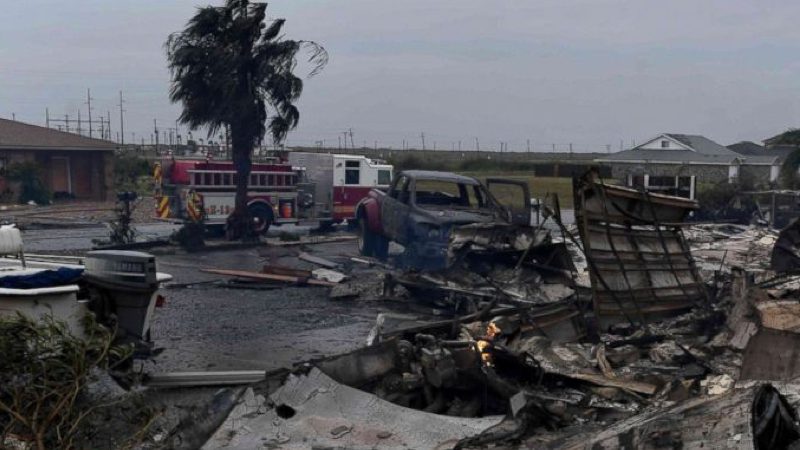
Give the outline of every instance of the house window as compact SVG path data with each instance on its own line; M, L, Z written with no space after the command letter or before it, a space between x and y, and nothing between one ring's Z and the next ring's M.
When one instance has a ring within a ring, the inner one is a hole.
M360 161L346 161L345 166L345 185L356 185L360 184Z
M661 140L661 148L669 148L669 141L667 140Z

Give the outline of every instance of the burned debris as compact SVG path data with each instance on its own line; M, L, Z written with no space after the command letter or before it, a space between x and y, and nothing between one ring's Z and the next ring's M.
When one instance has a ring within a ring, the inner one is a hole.
M687 225L687 215L698 206L692 201L608 185L591 173L574 182L576 228L564 225L555 211L548 215L552 228L487 221L450 227L444 265L424 270L404 264L399 254L397 267L363 257L356 262L384 271L382 298L409 304L409 313L381 313L364 349L300 364L259 392L249 392L211 439L206 447L267 442L277 448L298 448L309 445L357 448L476 448L499 447L576 448L646 448L707 446L711 448L787 448L800 438L796 408L800 396L788 389L800 369L781 355L793 353L800 324L777 311L795 306L792 296L800 286L791 276L776 276L747 257L767 252L776 236L755 228ZM414 313L414 305L433 307L440 317Z
M328 240L303 239L296 245L272 245L258 254L265 259L256 269L203 269L205 273L223 277L225 288L272 289L295 287L302 292L323 292L335 307L373 303L399 306L380 313L364 347L334 356L322 356L279 370L150 373L142 381L151 390L176 388L211 389L223 385L250 385L243 389L221 391L208 405L208 417L197 427L185 412L178 423L161 420L151 443L179 448L256 448L554 448L791 448L800 438L797 348L800 325L800 281L791 268L780 272L769 267L768 255L793 236L789 230L779 234L759 226L687 223L688 215L698 207L694 201L609 185L591 172L574 181L576 225L563 224L556 205L545 208L544 220L531 225L497 214L491 219L449 225L440 260L434 266L411 264L404 250L388 247L385 259L347 254L322 256L314 250ZM173 286L180 288L222 282L218 279Z

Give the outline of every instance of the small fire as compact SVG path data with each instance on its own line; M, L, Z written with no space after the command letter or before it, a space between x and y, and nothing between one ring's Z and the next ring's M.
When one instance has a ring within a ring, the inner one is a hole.
M479 353L480 353L481 359L486 366L493 366L492 355L488 351L491 346L491 342L487 340L481 340L476 341L476 346Z
M489 339L491 340L501 333L501 329L493 322L490 322L487 328L486 334Z

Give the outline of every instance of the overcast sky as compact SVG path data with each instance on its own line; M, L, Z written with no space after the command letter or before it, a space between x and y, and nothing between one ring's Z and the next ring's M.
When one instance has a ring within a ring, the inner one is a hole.
M285 33L289 38L314 40L327 48L331 61L322 73L306 81L300 104L301 124L288 138L288 144L308 144L324 139L326 145L336 145L341 132L352 127L356 145L400 147L404 139L417 148L423 131L427 146L474 148L476 136L485 150L505 140L511 150L522 150L530 138L535 150L565 149L572 142L576 151L618 150L622 139L626 147L662 132L702 134L725 145L741 140L758 141L800 124L800 83L800 1L693 0L647 1L586 0L582 1L374 0L277 0L269 3L269 16L287 18ZM0 21L0 116L44 125L46 107L52 116L86 117L86 88L92 88L94 115L111 113L112 129L119 132L118 91L123 90L126 139L145 137L149 143L154 119L173 128L180 109L167 100L169 78L162 44L169 33L181 29L197 7L210 3L194 0L84 0L62 1L4 1Z

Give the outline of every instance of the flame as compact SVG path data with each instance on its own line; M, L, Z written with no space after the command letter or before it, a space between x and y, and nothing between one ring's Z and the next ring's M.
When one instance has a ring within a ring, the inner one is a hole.
M476 343L476 347L480 355L481 359L486 366L493 366L492 355L487 351L491 346L490 342L486 340L478 340Z
M486 334L489 339L492 339L501 333L501 329L493 322L490 322L488 326L487 327Z

